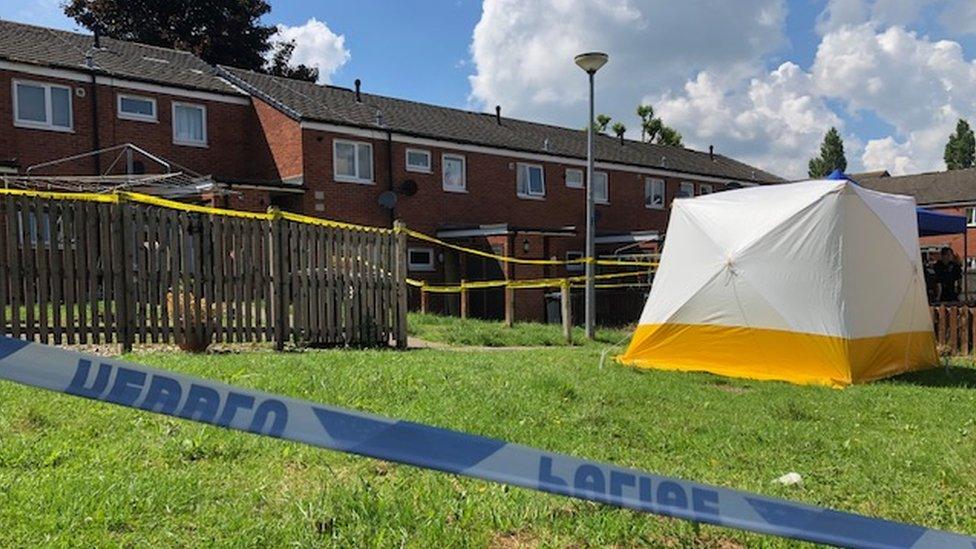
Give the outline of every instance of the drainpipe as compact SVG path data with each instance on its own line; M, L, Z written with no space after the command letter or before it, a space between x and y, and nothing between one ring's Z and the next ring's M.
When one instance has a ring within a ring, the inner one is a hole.
M98 151L101 149L100 142L98 108L98 97L96 73L95 67L91 53L87 53L85 61L90 73L91 91L90 96L91 100L92 122L92 151ZM96 175L101 175L101 165L100 154L95 154L94 159L95 171ZM97 32L95 35L95 47L99 46L99 38Z
M387 132L387 151L388 187L389 192L395 192L395 187L393 169L393 150L392 133L389 129ZM393 227L396 217L396 207L394 204L394 208L390 208L390 226Z

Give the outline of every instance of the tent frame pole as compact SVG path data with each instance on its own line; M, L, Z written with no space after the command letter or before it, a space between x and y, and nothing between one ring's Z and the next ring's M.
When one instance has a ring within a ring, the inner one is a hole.
M968 224L966 229L963 233L963 252L962 279L962 290L963 302L968 303L968 248Z

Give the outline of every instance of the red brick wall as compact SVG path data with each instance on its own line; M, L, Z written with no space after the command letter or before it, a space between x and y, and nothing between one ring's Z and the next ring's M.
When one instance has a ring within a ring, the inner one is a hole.
M254 126L250 131L250 141L254 149L254 158L262 158L267 162L269 172L264 175L265 179L278 180L300 175L303 171L302 133L299 122L290 118L278 110L258 99L252 99Z
M560 163L529 162L545 165L546 195L544 200L519 198L516 192L516 174L518 159L490 154L459 151L434 147L421 147L393 142L393 175L397 187L406 179L417 181L419 190L413 197L399 196L395 216L417 230L431 234L444 225L467 225L508 223L514 226L548 228L572 225L583 229L585 215L585 191L565 186L565 171L568 166ZM387 162L387 142L304 129L305 181L310 193L320 191L325 210L316 214L364 224L390 226L390 213L378 204L379 195L389 189ZM600 215L597 231L665 230L669 211L649 209L644 206L644 174L610 170L609 175L609 204L596 206ZM374 185L336 182L333 176L332 143L336 139L373 143ZM464 193L443 190L441 174L443 153L462 154L466 160L467 187ZM405 171L406 148L420 148L431 152L433 166L430 174ZM665 178L668 202L677 194L680 181L694 181L690 178ZM723 185L711 183L716 191ZM305 207L306 211L314 213L314 207Z
M254 111L250 105L242 105L97 85L100 148L130 142L156 155L202 174L228 178L263 177L269 173L268 155L256 154L253 136L257 135ZM95 148L93 136L92 84L0 70L0 158L17 158L22 169L31 165L91 151ZM14 79L56 83L68 86L73 90L84 89L84 98L72 93L73 129L71 133L14 127L13 120L12 84ZM207 112L208 147L192 147L173 144L172 121L172 101L205 105ZM156 98L158 122L146 122L121 119L117 116L117 92ZM86 159L37 173L81 174L94 173L94 159ZM106 168L115 157L102 155L102 169ZM145 161L147 171L155 171L153 163Z

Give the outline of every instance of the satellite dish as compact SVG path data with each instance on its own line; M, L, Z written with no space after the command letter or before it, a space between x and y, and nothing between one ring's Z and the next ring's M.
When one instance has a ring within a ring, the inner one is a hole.
M397 194L392 191L384 191L379 197L378 201L381 206L388 209L393 209L397 202Z
M407 179L401 183L400 187L399 192L405 196L409 197L415 195L418 190L418 185L415 181L411 179Z

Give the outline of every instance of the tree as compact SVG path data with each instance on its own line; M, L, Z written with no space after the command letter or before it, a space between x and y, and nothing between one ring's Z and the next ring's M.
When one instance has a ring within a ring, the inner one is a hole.
M944 160L948 170L954 170L970 168L976 166L976 136L966 120L960 119L958 121L955 133L951 134L945 147L944 156Z
M657 144L679 147L683 146L682 135L671 127L667 126L663 126L658 134Z
M272 10L265 0L65 0L64 13L87 29L113 38L188 51L197 55L209 64L224 64L247 69L262 70L265 66L265 55L271 48L270 39L276 31L274 27L261 25L260 18Z
M601 114L596 116L596 120L594 124L594 130L599 133L605 133L612 119L609 115Z
M641 104L636 109L637 114L641 119L642 141L664 145L675 146L683 146L682 137L679 132L663 123L662 119L654 116L654 110L652 106Z
M808 167L808 173L811 178L816 179L820 179L825 177L837 169L844 171L847 167L847 163L844 152L843 141L836 128L832 127L826 133L822 144L820 148L820 156L810 159Z
M617 122L613 124L611 129L614 134L620 139L621 144L625 143L624 142L624 136L626 132L626 127L622 122Z
M641 142L645 141L648 129L649 121L653 119L654 115L653 106L640 104L637 107L636 111L638 116L641 120Z
M274 44L273 54L271 59L268 63L267 72L272 75L312 82L318 81L319 72L318 68L307 66L303 64L291 65L291 60L296 44L294 40L289 41L281 41Z

